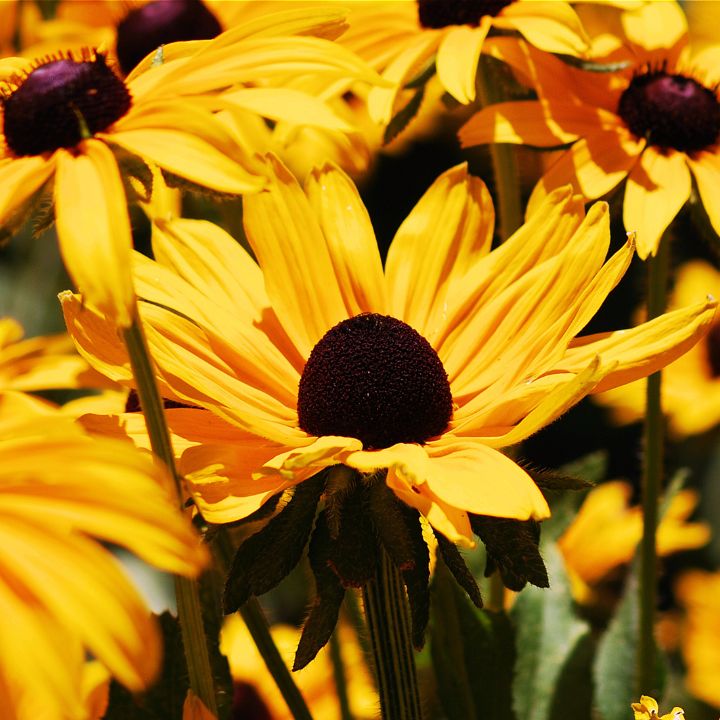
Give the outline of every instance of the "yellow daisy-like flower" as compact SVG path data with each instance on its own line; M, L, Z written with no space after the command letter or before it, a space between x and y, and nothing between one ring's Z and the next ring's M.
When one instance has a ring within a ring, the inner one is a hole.
M84 718L84 655L86 651L103 663L124 685L136 691L150 684L159 668L161 649L160 633L138 592L101 541L121 545L162 570L194 577L207 562L207 553L187 521L178 512L166 488L171 481L147 454L136 451L126 442L91 438L53 407L18 393L5 393L0 398L0 608L6 621L0 628L0 703L5 717L19 720Z
M244 224L258 264L230 237L211 223L189 220L158 222L154 239L155 262L135 256L135 276L149 340L165 396L194 407L168 411L169 422L184 449L180 467L203 514L212 522L229 522L250 514L274 494L340 462L365 474L387 468L387 482L398 497L421 512L435 528L454 541L473 544L468 513L523 519L548 517L548 505L528 474L498 450L519 442L559 416L585 395L647 375L681 354L704 334L716 307L711 301L665 315L636 329L575 339L628 267L633 251L630 241L605 264L609 241L608 208L600 202L585 217L581 200L567 188L551 194L540 210L501 247L490 253L494 216L488 189L462 165L445 172L425 194L397 232L383 269L370 219L351 180L333 166L314 170L303 189L284 167L270 159L271 181L266 191L244 199ZM68 330L93 366L114 379L131 385L128 360L113 327L69 292L62 297Z
M211 112L221 104L251 115L284 120L291 111L297 122L328 124L337 129L339 120L328 110L318 112L319 101L296 91L273 87L247 87L243 85L277 81L295 73L315 73L330 82L341 77L373 79L376 75L348 51L320 37L305 36L337 33L344 17L329 9L312 13L285 12L239 26L211 41L173 44L166 48L163 64L154 68L150 58L123 81L100 52L88 51L79 56L69 54L32 62L13 57L0 61L0 88L3 94L0 169L0 221L7 233L26 217L32 199L52 180L59 244L69 272L89 303L115 318L121 327L131 324L135 296L128 270L132 245L123 181L117 160L125 161L126 174L143 176L142 162L151 163L192 183L223 193L240 194L259 190L265 183L262 167L253 159L253 152ZM223 89L222 102L215 96Z
M582 54L588 47L588 41L579 19L569 3L560 1L514 0L468 0L461 2L442 0L392 0L388 2L356 2L351 5L350 30L340 41L367 61L394 84L390 89L374 88L369 96L369 109L376 121L387 124L397 109L399 93L404 86L433 61L440 80L447 92L460 102L466 104L475 100L477 66L484 43L490 29L517 31L534 45L546 51L574 55Z
M618 567L630 562L642 536L642 512L639 506L630 507L629 502L632 491L630 484L621 481L605 482L593 489L588 495L572 523L558 541L572 582L573 594L579 602L588 602L593 596L592 586L596 585ZM693 490L687 489L679 492L673 499L658 528L657 539L658 555L664 556L683 550L700 548L710 541L711 531L707 524L686 522L698 504L698 494Z
M653 697L642 695L639 703L632 703L632 709L634 713L634 720L684 720L684 712L682 708L678 707L673 707L672 712L659 716L659 707L657 702Z
M691 57L686 47L682 10L674 3L650 3L633 14L633 36L652 38L652 46L648 49L626 37L624 53L613 58L627 61L627 68L611 73L581 71L523 45L497 42L494 55L512 64L537 92L539 100L498 103L484 108L461 129L460 137L463 147L492 142L525 144L540 147L554 147L569 144L537 184L530 201L531 208L555 187L570 183L588 199L599 198L626 179L623 208L625 227L637 233L638 255L644 259L656 253L661 236L690 196L693 176L715 231L720 232L720 151L720 102L715 88L720 75L717 60L719 48L708 49Z
M692 349L665 369L661 389L663 410L668 418L670 431L677 437L685 437L707 431L720 424L720 325L714 321L708 334ZM675 285L670 302L670 307L677 308L698 300L709 293L716 298L720 292L720 273L706 262L697 260L683 265L677 271ZM646 382L640 381L598 395L596 400L612 409L614 419L621 424L639 420L643 415L645 406Z

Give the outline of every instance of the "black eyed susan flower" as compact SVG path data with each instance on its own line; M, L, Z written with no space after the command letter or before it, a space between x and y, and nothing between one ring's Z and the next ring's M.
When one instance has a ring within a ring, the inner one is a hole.
M633 13L632 36L624 37L623 50L612 56L626 68L612 73L587 72L573 68L529 48L498 43L495 54L517 68L538 93L538 101L507 102L489 106L473 117L459 133L464 147L489 142L521 143L544 148L569 144L539 182L530 201L531 206L555 188L570 182L589 199L599 198L626 179L623 208L625 227L637 233L638 253L642 259L655 254L661 235L689 198L694 177L703 203L715 230L720 232L720 207L717 200L720 183L718 144L720 137L720 103L717 93L717 49L708 49L691 57L686 45L685 21L676 3L650 3Z
M224 103L256 117L258 113L275 119L289 111L286 97L280 87L244 87L241 83L257 83L269 78L277 84L298 72L316 72L332 79L352 77L372 80L374 73L344 49L318 37L289 37L283 34L324 33L341 23L341 16L331 10L305 14L302 18L291 12L238 27L201 46L178 43L168 46L168 58L157 68L149 61L123 81L102 53L88 50L79 55L61 54L33 62L11 57L0 62L3 95L0 170L0 220L7 234L25 218L38 191L51 185L61 251L72 277L89 302L124 326L130 324L134 297L128 269L131 238L122 176L135 176L147 180L144 163L155 164L169 174L217 192L239 194L256 191L265 184L262 168L211 110L218 109L209 97L225 89ZM328 111L317 119L319 101L308 98L298 111L298 121L326 123L328 115L337 130L337 119ZM292 100L303 93L288 89Z
M228 522L247 516L273 496L331 466L344 465L369 478L387 470L386 486L402 501L424 515L435 529L454 542L473 544L469 513L522 520L547 518L548 506L529 474L499 451L543 427L588 393L613 387L653 372L692 346L708 328L716 305L709 301L670 313L634 329L584 338L575 338L625 271L633 252L630 242L605 264L609 241L607 206L597 203L584 218L581 200L568 189L555 191L506 244L490 253L494 217L488 190L461 165L439 177L399 229L383 269L370 221L353 185L341 171L328 166L311 174L305 192L277 161L268 161L272 179L266 191L245 199L244 221L258 264L227 235L210 223L182 219L158 221L154 241L155 262L135 256L135 281L142 298L141 311L166 397L192 407L168 410L169 421L184 450L180 464L200 510L210 522ZM132 383L126 357L111 326L69 293L62 296L67 325L81 352L102 372L126 384Z
M634 715L634 720L653 720L656 718L659 720L684 720L685 717L684 712L681 708L676 706L668 713L660 715L659 707L657 702L653 697L642 695L639 703L632 703L632 708Z
M144 603L113 556L100 543L107 542L125 547L160 569L195 577L207 562L207 553L187 521L177 512L170 493L171 481L146 453L134 452L127 442L91 438L57 409L23 394L9 392L0 395L0 507L0 607L7 620L0 629L0 698L4 716L15 719L85 717L83 679L85 652L90 653L127 687L138 691L152 682L159 668L161 649L160 633Z
M475 98L477 64L486 38L491 28L517 32L542 50L578 56L588 49L588 43L581 22L569 3L528 0L460 0L453 2L442 0L401 0L402 1L355 3L349 17L350 29L341 41L394 83L392 88L373 88L369 100L369 110L377 121L387 124L397 109L398 92L433 60L440 80L447 92L461 103L471 103Z

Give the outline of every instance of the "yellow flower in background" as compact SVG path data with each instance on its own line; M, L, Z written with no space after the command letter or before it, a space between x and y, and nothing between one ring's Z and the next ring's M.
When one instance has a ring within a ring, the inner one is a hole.
M668 418L669 428L675 437L684 437L708 431L720 423L720 325L714 321L708 334L686 354L668 366L664 371L661 391L663 411ZM717 297L720 293L720 273L706 262L697 260L684 264L677 270L675 285L670 301L670 307L677 308L698 300L708 294ZM646 382L640 381L598 395L595 399L612 410L614 419L621 424L638 420L643 416L645 406Z
M640 506L629 506L632 489L629 484L621 481L610 481L593 488L585 499L574 520L558 541L572 585L573 593L579 602L589 602L593 596L593 588L617 568L630 562L642 535L642 510ZM686 489L680 491L672 500L658 527L657 538L657 555L664 556L683 550L701 548L710 541L711 531L707 523L687 521L695 509L699 499L696 490Z
M523 519L548 517L548 505L527 473L499 451L539 430L589 393L622 384L657 370L699 340L713 317L716 303L710 301L668 314L635 329L576 338L626 270L634 250L629 242L606 262L610 227L607 205L597 203L585 217L581 200L567 188L551 194L538 212L501 247L490 252L495 217L487 188L461 164L439 176L398 230L383 268L369 217L351 180L333 166L315 170L303 189L278 162L270 158L268 190L244 199L244 226L258 264L227 234L208 222L188 220L157 222L154 238L154 262L135 255L135 281L142 298L141 312L165 397L193 407L168 412L169 423L185 449L180 466L200 510L210 522L229 522L249 515L273 495L339 462L366 474L387 468L387 485L452 541L473 544L468 513ZM97 369L123 384L133 384L127 357L113 326L68 292L62 298L67 325L80 350ZM214 421L202 420L204 407Z
M258 711L258 716L281 720L292 720L292 715L274 681L268 672L247 628L238 614L226 617L221 634L221 651L227 656L236 689L234 713L239 717L254 716L250 708L260 702L265 712ZM348 695L352 716L361 720L369 720L377 718L379 699L368 671L364 656L353 631L341 623L337 628L343 663L346 671ZM292 674L313 717L324 720L341 720L341 711L334 681L329 646L324 646L312 663ZM272 625L271 631L275 644L290 669L300 636L300 629L285 625Z
M720 573L700 570L689 570L680 576L675 585L675 596L685 612L685 619L681 629L681 644L683 656L687 670L685 681L687 687L693 695L716 708L720 708L720 602Z
M593 72L576 69L524 45L498 40L493 55L510 63L538 94L538 100L497 103L483 109L459 131L463 147L492 142L525 144L540 147L571 146L563 150L536 186L529 204L531 209L550 191L569 182L588 199L600 198L625 180L623 215L626 229L637 233L638 254L643 259L655 254L662 234L689 198L694 177L704 206L716 231L720 233L720 155L717 148L720 134L720 105L716 89L720 75L717 46L691 56L686 44L685 21L680 8L675 3L659 2L647 4L633 14L632 35L623 38L623 54L612 56L628 66L616 72ZM652 38L652 45L646 49L635 38Z
M148 454L133 450L127 442L90 438L74 423L48 404L19 393L0 394L0 609L5 620L0 629L0 704L4 716L13 720L85 718L86 705L101 703L92 690L98 684L86 677L85 652L90 653L127 687L138 691L154 680L162 652L160 634L143 600L113 556L100 543L106 542L125 547L157 568L194 577L207 562L207 553L185 518L177 510L167 488L170 481Z
M397 110L399 92L407 83L433 63L442 84L449 94L461 103L469 103L475 99L477 65L486 38L490 29L517 31L530 42L545 51L580 56L588 47L588 42L579 19L569 3L560 1L508 0L453 2L442 0L392 0L351 3L350 30L340 41L354 51L393 83L392 89L376 88L371 91L368 107L375 121L387 124Z
M292 115L296 121L346 127L318 100L289 87L243 87L239 83L278 82L297 73L313 72L331 82L339 77L374 79L373 72L346 50L322 38L304 35L339 32L343 16L329 10L310 13L285 12L237 27L211 41L169 45L163 63L155 68L149 60L123 81L100 52L84 51L81 55L61 54L33 62L13 57L0 61L0 88L3 92L0 170L0 221L7 235L25 219L39 190L52 186L59 242L68 270L87 301L125 326L131 323L135 298L129 273L131 238L122 173L143 177L143 163L148 162L191 183L222 193L239 194L256 191L265 184L262 168L253 158L254 148L245 146L238 130L231 132L211 111L220 103L248 116L262 115L277 120ZM213 98L223 89L222 101Z
M23 328L17 321L8 317L0 317L0 390L35 391L56 389L108 387L107 379L92 368L75 350L72 341L66 333L23 340Z
M653 697L642 695L639 703L632 703L632 709L634 713L634 720L684 720L684 711L678 707L673 707L672 712L659 716L659 707L656 700Z

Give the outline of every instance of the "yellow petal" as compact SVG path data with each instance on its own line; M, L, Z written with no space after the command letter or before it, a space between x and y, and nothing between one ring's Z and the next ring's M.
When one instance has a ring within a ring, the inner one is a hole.
M314 473L325 467L343 462L347 454L362 449L362 443L358 439L339 436L323 436L315 439L309 438L308 444L303 447L294 448L277 455L267 462L257 471L256 475L278 474L288 480L294 479L299 471L306 474L309 469Z
M606 375L592 392L601 392L622 385L655 372L686 352L706 334L714 317L717 305L714 300L670 312L637 327L578 339L557 369L564 371L575 371L586 363L589 357L600 354L605 362L613 360L617 362L617 368Z
M452 26L443 37L439 45L436 60L436 68L439 80L447 91L460 103L467 104L475 100L476 72L483 44L492 24L492 19L488 16L483 16L478 27L462 26Z
M57 151L57 167L55 185L55 200L57 228L61 252L69 272L87 302L115 321L121 327L130 326L134 312L135 299L130 271L130 255L132 240L123 186L114 156L105 144L96 140L88 140L83 143L80 153L76 155L63 150Z
M352 316L366 312L387 313L385 285L382 264L375 236L369 216L354 184L340 169L329 165L311 171L306 182L306 194L318 220L328 247L330 257L348 315Z
M462 164L443 173L427 191L399 228L389 250L386 267L391 313L417 329L433 344L436 334L443 328L448 316L448 301L457 286L462 286L466 275L489 250L494 226L494 211L489 193L481 180L468 174L466 165Z
M717 200L720 195L720 158L716 153L701 151L692 157L688 156L687 161L696 180L700 196L711 223L716 233L720 234L720 204Z
M268 294L276 311L288 334L305 358L319 340L329 329L348 316L338 278L335 277L331 255L312 208L294 177L276 160L271 158L272 179L266 191L244 199L244 222L247 235L264 274Z
M13 158L0 162L0 224L5 225L13 213L21 208L42 186L55 170L55 154L50 159L40 156Z
M684 154L672 150L662 154L650 145L645 150L630 174L627 182L623 206L624 223L627 230L636 234L638 256L643 259L656 254L662 235L688 199L691 189L691 179Z

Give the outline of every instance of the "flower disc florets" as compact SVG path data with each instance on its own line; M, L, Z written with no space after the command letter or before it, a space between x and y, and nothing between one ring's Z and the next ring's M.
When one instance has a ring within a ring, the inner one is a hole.
M670 74L663 70L653 70L636 76L621 96L618 107L618 113L635 136L647 138L650 144L685 152L699 151L715 143L720 133L720 106L715 92L705 87L693 78L678 74Z
M505 7L510 4L512 0L418 0L419 23L426 28L440 28L452 25L468 25L477 26L483 16L495 16Z
M116 53L122 70L126 75L145 57L161 45L173 42L212 39L222 31L219 21L201 0L154 0L130 11L117 26L117 38Z
M425 339L407 324L392 317L375 314L364 314L343 321L328 331L312 350L299 384L298 409L300 427L311 435L334 435L358 438L365 448L378 449L398 443L422 443L446 430L452 415L452 397L446 372L435 351Z
M133 102L125 84L108 65L105 56L98 54L90 59L76 60L70 57L52 60L35 68L3 101L3 127L6 144L15 156L37 155L77 145L86 135L102 131L126 114Z

